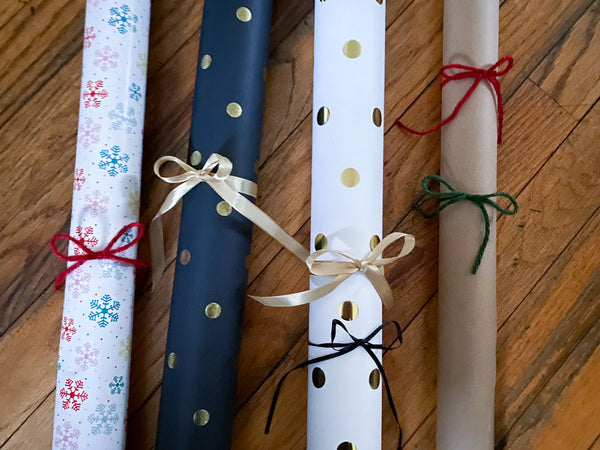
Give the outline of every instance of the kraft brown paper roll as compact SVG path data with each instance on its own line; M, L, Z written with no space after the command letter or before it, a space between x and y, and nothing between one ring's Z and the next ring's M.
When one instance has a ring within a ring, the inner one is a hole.
M488 207L491 224L490 240L477 274L470 274L484 231L481 213L474 203L460 202L444 210L440 216L439 265L439 354L438 375L437 450L471 450L492 449L494 437L494 398L496 363L496 211ZM441 176L457 189L469 193L486 194L496 192L497 146L497 122L495 97L488 83L482 82L465 104L456 119L442 129L441 140ZM499 4L497 0L446 0L444 6L444 64L462 64L486 68L498 61L498 38ZM442 116L447 117L474 81L467 79L448 83L443 89L442 102Z

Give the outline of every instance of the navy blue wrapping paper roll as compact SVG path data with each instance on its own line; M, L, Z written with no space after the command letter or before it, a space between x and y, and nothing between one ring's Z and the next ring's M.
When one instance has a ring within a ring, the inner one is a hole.
M250 251L252 224L223 202L209 186L202 182L184 197L170 317L156 445L156 449L198 449L217 450L230 448L236 389L237 370L247 278L246 259ZM256 181L255 165L259 158L265 85L264 75L267 61L272 2L267 0L205 0L188 159L190 165L200 169L208 155L215 152L227 157L234 163L233 175Z

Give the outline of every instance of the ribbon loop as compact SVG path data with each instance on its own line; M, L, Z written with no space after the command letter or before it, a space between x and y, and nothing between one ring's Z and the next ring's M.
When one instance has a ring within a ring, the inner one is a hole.
M144 225L138 222L125 225L111 240L103 250L97 251L90 248L81 240L73 237L67 234L57 234L52 237L50 241L50 247L54 254L64 261L76 263L64 270L57 276L54 286L57 291L63 283L69 274L88 261L108 259L116 261L121 263L133 265L136 267L148 268L150 266L146 262L140 259L133 259L119 256L119 254L137 244L141 239L144 233ZM72 242L79 250L82 254L74 255L63 254L57 247L56 240L66 240ZM136 237L126 244L119 247L113 248L122 237L132 228L137 228L138 232Z
M431 174L424 177L421 182L421 185L426 197L430 197L436 199L438 203L437 207L431 212L427 212L421 207L422 201L413 205L414 209L425 218L432 218L436 216L447 207L462 201L469 201L475 204L481 212L484 222L484 236L473 266L471 272L472 274L476 274L480 265L490 237L490 217L485 205L495 209L502 214L513 215L517 213L519 208L516 199L506 192L496 192L489 194L471 194L460 191L453 187L450 183L440 176L435 174ZM447 188L447 192L442 191L438 192L432 191L429 186L432 181L439 183ZM491 198L501 197L508 199L510 203L508 207L504 208Z
M420 131L410 128L401 122L399 118L395 123L401 128L413 134L420 135L427 135L440 129L455 118L468 99L473 93L482 80L488 81L494 90L497 104L497 143L502 144L502 138L504 110L500 83L498 77L505 75L511 70L514 64L514 60L510 55L506 55L499 60L487 69L460 64L454 64L444 65L439 72L441 78L440 87L443 88L448 82L472 78L474 80L471 86L455 107L451 114L436 126L424 131Z
M331 342L316 344L309 342L309 346L330 349L335 352L310 359L299 364L286 372L280 379L274 392L269 412L265 429L265 434L269 434L279 395L285 379L293 372L299 369L315 364L340 357L357 349L361 348L365 350L375 364L381 375L386 392L387 400L399 431L398 450L401 450L402 436L402 431L397 412L385 370L381 361L373 351L381 349L384 354L391 350L398 348L402 341L402 331L398 322L394 321L388 321L383 323L376 328L365 338L358 338L351 334L345 325L338 319L333 319L331 327ZM396 336L392 342L388 345L371 343L370 341L385 328L393 323L396 334ZM338 328L344 331L352 342L340 343L335 341Z

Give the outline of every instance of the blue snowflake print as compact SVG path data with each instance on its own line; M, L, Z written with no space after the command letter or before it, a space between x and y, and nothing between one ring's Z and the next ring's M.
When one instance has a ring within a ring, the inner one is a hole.
M124 389L125 385L123 381L123 376L114 376L113 381L109 382L109 386L111 394L121 394L122 390Z
M108 117L113 120L112 129L115 130L121 130L125 128L126 134L132 134L134 131L134 129L137 125L137 121L135 118L135 112L134 108L130 107L126 109L123 103L118 103L114 109L108 113Z
M129 161L129 154L121 154L120 147L115 145L110 149L103 149L100 154L101 160L98 165L99 169L106 170L109 176L114 177L119 173L128 173L128 167L126 163Z
M132 229L128 229L128 230L124 232L121 238L121 242L125 244L128 244L133 241L134 237L134 234Z
M136 101L137 103L141 98L142 96L141 91L141 87L134 83L133 82L129 88L129 92L130 98Z
M133 33L137 32L136 25L138 19L137 15L131 13L129 5L122 5L120 8L116 7L111 8L110 11L111 16L108 22L110 25L116 27L117 31L122 34L126 34L129 30Z
M108 260L102 260L98 263L102 270L102 278L108 279L111 278L118 280L122 279L124 276L124 272L121 265L117 262Z
M88 421L92 426L92 434L97 435L102 433L108 435L117 429L115 426L119 421L119 417L116 411L117 406L113 404L109 405L103 404L98 404L94 413L88 416Z
M94 299L90 303L91 310L88 317L92 321L97 322L100 327L103 328L107 326L109 322L116 322L119 317L117 312L120 307L120 303L117 301L113 301L110 295L106 294L99 300Z

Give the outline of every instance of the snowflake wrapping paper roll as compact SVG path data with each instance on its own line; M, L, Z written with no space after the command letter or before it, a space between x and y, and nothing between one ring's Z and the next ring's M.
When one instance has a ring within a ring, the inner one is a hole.
M437 431L437 448L441 450L460 449L493 449L496 336L496 210L487 207L490 220L490 238L477 273L471 274L474 256L478 252L483 231L481 213L475 204L460 202L441 212L439 222L439 345ZM474 92L455 119L441 130L441 176L461 191L473 193L496 193L497 116L494 96L489 86L482 84ZM486 68L498 61L498 40L499 6L497 0L444 0L444 64L460 64ZM442 117L447 117L473 83L473 78L447 83L442 92Z
M78 136L72 204L71 235L93 250L102 250L124 226L138 220L140 191L143 131L150 11L150 0L130 0L125 3L105 0L87 0L86 11ZM125 429L129 380L130 350L134 294L134 267L110 260L95 260L86 262L68 275L66 281L58 363L53 442L53 449L120 449L125 447ZM129 229L117 244L122 245L135 238L135 232ZM136 251L134 246L120 255L134 259ZM69 255L81 254L81 249L69 246Z
M333 0L324 2L315 0L315 13L311 241L315 250L326 248L345 251L362 259L378 241L382 232L384 71L385 45L385 2L378 0ZM359 348L343 356L309 367L307 443L308 450L329 449L381 449L382 395L380 377L374 362L363 349ZM359 274L349 278L326 297L311 303L309 317L309 341L313 343L329 343L332 320L340 318L356 338L364 338L382 323L382 301L366 277ZM331 350L309 346L309 359L328 354ZM313 288L328 282L326 278L313 276L310 283ZM336 342L348 342L348 336L340 332ZM374 344L381 344L381 333L370 341ZM381 351L375 353L381 359Z

